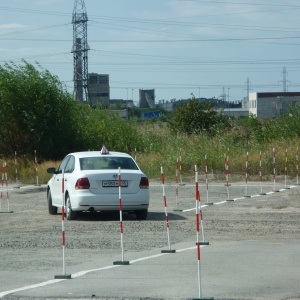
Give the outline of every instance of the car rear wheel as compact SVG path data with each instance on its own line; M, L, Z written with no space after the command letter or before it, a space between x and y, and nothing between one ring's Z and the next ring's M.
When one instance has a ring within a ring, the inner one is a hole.
M54 215L57 214L57 207L53 206L52 203L52 197L51 192L49 189L47 196L48 207L48 211L50 215Z
M136 211L136 216L137 220L146 220L147 218L148 210L146 209L144 210L142 210Z
M70 197L67 193L66 202L66 219L69 220L73 220L77 218L77 212L73 211L72 208L70 198Z

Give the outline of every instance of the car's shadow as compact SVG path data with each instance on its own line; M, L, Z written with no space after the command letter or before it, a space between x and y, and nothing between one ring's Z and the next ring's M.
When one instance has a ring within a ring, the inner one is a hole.
M118 212L82 212L78 214L76 221L120 221L120 213ZM164 212L148 212L148 214L147 219L142 221L143 222L152 221L162 221L166 220L166 216ZM134 221L141 222L140 220L137 220L135 214L128 213L123 211L122 216L122 220L125 221ZM173 220L186 220L186 218L181 215L176 214L172 213L168 213L168 218L170 221Z

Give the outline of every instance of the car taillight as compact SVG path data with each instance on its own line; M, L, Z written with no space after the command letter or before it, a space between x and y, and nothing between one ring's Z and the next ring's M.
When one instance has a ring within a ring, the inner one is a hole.
M141 177L140 184L140 188L143 189L148 189L149 187L149 181L147 177Z
M82 178L78 179L75 185L75 189L88 189L90 188L90 184L88 178Z

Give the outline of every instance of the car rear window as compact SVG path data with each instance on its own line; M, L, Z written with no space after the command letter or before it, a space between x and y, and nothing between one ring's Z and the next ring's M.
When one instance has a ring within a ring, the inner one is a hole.
M107 156L103 157L92 157L80 158L80 166L81 170L102 170L117 169L120 167L121 169L134 170L138 170L138 168L136 164L132 158L128 157L110 157Z

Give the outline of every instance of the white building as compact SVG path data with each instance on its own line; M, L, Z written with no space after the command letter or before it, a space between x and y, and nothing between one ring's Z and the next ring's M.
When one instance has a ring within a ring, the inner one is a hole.
M264 93L260 93L254 92L249 94L249 114L252 114L254 117L262 119L265 118L273 118L279 116L288 112L290 107L296 106L296 103L300 101L300 92L283 92L275 93L277 92Z

